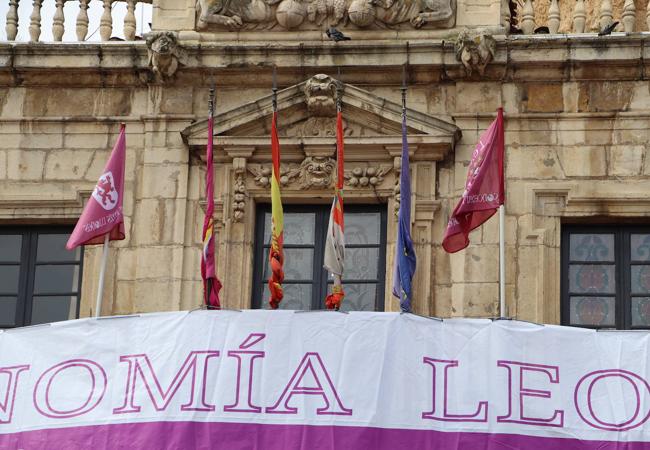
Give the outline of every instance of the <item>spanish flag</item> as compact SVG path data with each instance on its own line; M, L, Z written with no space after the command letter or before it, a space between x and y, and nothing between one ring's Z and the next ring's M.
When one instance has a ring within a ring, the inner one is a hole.
M344 147L343 138L342 115L340 109L337 113L337 177L335 194L331 210L326 241L324 259L324 267L333 275L334 281L331 294L327 295L326 300L326 308L339 310L344 296L342 282L342 277L344 269L345 244L344 239L344 223L343 200L342 194L343 190L344 172Z
M283 249L283 211L281 199L280 184L280 149L277 131L277 111L274 110L272 120L271 140L272 154L271 200L272 206L272 228L271 245L269 257L269 261L271 268L271 277L268 282L271 297L269 302L272 309L277 309L283 297L283 292L282 283L284 278L283 265L284 258Z

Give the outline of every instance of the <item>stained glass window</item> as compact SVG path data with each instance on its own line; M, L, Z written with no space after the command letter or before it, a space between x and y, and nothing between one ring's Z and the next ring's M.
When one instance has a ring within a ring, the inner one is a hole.
M285 205L284 224L285 279L283 284L284 298L280 305L281 309L307 310L324 308L324 299L331 290L332 281L323 267L323 258L326 233L331 205L303 206ZM365 310L370 311L383 309L385 259L386 209L380 206L366 206L346 205L345 216L346 261L343 282L345 293L342 310ZM270 245L271 219L270 209L266 204L258 207L255 252L253 307L268 308L269 292L267 283L270 273L268 254Z
M73 251L66 251L65 245L72 229L68 227L32 227L10 228L0 228L0 328L23 326L78 318L78 307L80 292L82 261L82 249L78 248Z
M562 320L563 324L599 328L650 328L650 227L614 226L564 226L562 236L563 265L562 270Z

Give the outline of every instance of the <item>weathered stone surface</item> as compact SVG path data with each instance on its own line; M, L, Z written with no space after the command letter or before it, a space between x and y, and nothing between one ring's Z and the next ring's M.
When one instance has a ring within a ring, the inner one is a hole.
M637 145L635 146L612 146L608 148L609 160L608 175L615 176L631 176L640 175L643 169L643 158L645 151L645 145Z
M520 87L521 93L521 99L525 111L530 112L560 112L564 110L563 87L562 83L528 83Z
M594 177L605 176L607 173L607 159L606 148L603 146L575 146L571 147L561 147L557 148L557 154L565 175L568 177Z
M21 150L7 150L7 178L10 180L28 180L32 181L39 180L43 178L44 163L46 154L44 151L32 150L27 151Z
M52 151L48 152L45 164L45 179L60 180L82 179L87 171L94 154L92 151L70 150L61 150L59 151Z

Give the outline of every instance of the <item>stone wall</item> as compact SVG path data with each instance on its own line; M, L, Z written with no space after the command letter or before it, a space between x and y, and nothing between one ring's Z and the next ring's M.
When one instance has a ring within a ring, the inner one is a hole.
M419 254L415 311L429 315L486 317L498 315L498 221L496 217L473 233L469 249L451 256L439 247L449 214L461 194L472 149L480 132L490 124L497 106L504 106L506 119L507 184L506 235L508 314L523 320L559 323L560 224L572 221L649 218L650 160L647 153L650 90L646 80L646 36L636 35L599 41L590 36L579 39L497 38L495 54L484 75L470 74L456 58L453 43L438 40L409 43L380 41L348 44L316 43L273 45L181 42L187 54L177 73L158 80L151 71L144 42L100 45L60 45L55 53L45 44L0 44L0 224L74 223L99 176L122 121L127 123L126 240L114 244L107 275L104 315L194 308L202 302L199 266L204 187L200 123L206 116L208 89L214 79L217 89L218 133L237 129L233 110L268 111L272 66L277 66L279 88L290 88L321 72L340 78L347 86L369 93L359 95L399 104L402 65L408 61L408 106L424 120L437 120L458 126L463 136L445 151L426 140L435 133L425 128L414 134L414 153L414 233ZM216 140L217 259L224 288L224 307L250 307L254 211L256 202L268 201L268 194L247 175L244 186L249 191L242 220L234 220L232 204L236 179L250 164L268 161L260 146L268 140L268 123L261 115L256 143L245 145L236 131ZM376 137L360 138L350 163L395 164L380 188L389 209L387 273L388 287L394 246L393 187L398 174L397 149ZM81 316L89 316L97 287L98 249L88 247L85 252ZM306 202L332 195L329 189L285 192L286 202ZM301 162L306 149L285 138L287 161ZM387 104L373 109L389 137L392 112ZM348 194L360 202L377 201L370 191L358 190ZM189 23L185 9L159 23ZM397 309L386 291L386 309ZM197 127L190 137L180 133Z

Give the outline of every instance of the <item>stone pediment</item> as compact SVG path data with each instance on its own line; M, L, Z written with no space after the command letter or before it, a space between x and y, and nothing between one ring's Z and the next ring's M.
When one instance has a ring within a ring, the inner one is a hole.
M302 154L328 154L333 151L335 140L337 86L341 93L341 106L343 114L346 149L362 157L363 148L376 147L382 148L392 154L401 146L401 105L354 86L341 84L327 75L318 75L306 81L277 92L278 128L283 152L300 149ZM270 148L270 132L272 113L272 94L215 116L215 149L223 149L227 154L231 148L248 148L251 155ZM460 130L453 124L423 113L407 108L407 129L410 147L416 158L436 160L442 159L453 147L460 136ZM183 137L190 146L206 148L207 118L183 130Z

